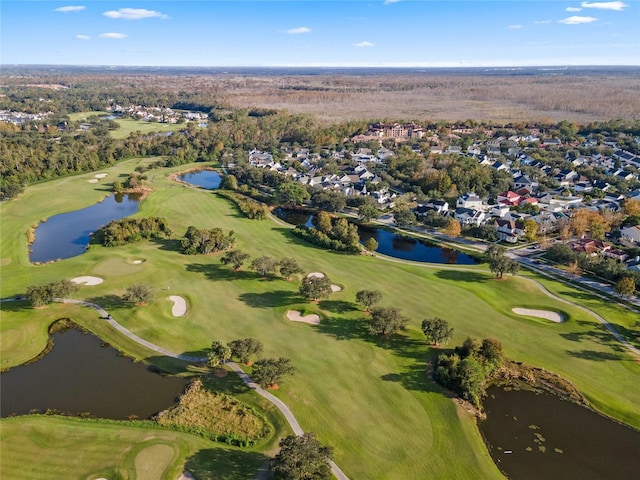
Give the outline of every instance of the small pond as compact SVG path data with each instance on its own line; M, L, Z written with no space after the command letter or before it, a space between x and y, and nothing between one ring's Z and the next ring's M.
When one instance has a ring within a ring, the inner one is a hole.
M188 172L177 177L182 181L205 189L215 189L219 188L221 181L221 176L217 171L211 170L199 170L201 171Z
M54 347L47 355L32 364L15 367L0 375L0 412L2 417L25 414L34 409L41 411L53 409L72 414L90 412L93 417L116 419L125 419L133 414L142 420L173 405L186 386L187 381L179 377L163 376L149 370L146 365L122 356L113 347L104 347L99 337L73 330L53 334Z
M358 231L361 243L365 243L370 238L375 238L379 245L376 252L393 257L413 261L446 264L455 264L472 265L480 263L471 256L450 248L430 245L415 239L399 235L385 229L366 226L358 226ZM314 227L313 220L313 212L303 209L293 209L278 208L273 211L277 217L292 225L303 224L308 227Z
M139 204L139 195L111 195L100 202L83 209L52 216L45 222L39 224L35 231L35 241L30 247L30 253L29 257L31 262L46 262L69 258L82 254L86 249L90 241L90 234L112 221L129 216L137 212Z
M310 228L314 228L313 221L314 216L312 212L308 210L300 209L287 209L279 207L279 208L274 209L273 213L279 218L288 223L293 225L297 225L302 224Z
M413 261L446 264L454 264L471 265L479 263L476 259L464 253L445 247L430 245L414 238L406 237L384 229L359 226L358 230L361 242L364 243L372 237L379 243L376 252L397 258Z
M580 406L551 395L521 390L506 391L499 387L491 387L483 404L487 414L487 419L479 423L479 428L488 445L490 453L499 468L511 479L517 480L562 479L599 480L637 478L640 471L640 433L606 418Z

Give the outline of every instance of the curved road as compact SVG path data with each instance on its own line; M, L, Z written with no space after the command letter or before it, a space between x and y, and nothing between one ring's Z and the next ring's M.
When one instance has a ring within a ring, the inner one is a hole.
M112 316L103 308L96 304L80 300L70 299L56 299L54 300L85 306L95 310L114 328L133 341L151 350L166 356L178 359L186 362L199 363L206 362L206 358L187 356L178 354L147 341L136 335L114 320ZM247 386L276 406L284 416L296 435L301 436L304 432L297 420L287 405L279 399L259 386L234 362L225 362L241 379ZM332 461L330 461L332 474L339 480L349 480L345 473Z

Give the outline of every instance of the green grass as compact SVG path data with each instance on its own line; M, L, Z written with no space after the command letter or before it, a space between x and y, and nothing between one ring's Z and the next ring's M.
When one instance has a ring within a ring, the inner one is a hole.
M181 129L186 128L186 124L171 124L143 121L130 118L118 118L114 120L121 127L110 132L111 137L118 139L127 138L132 133L138 131L142 133L152 133L173 131L177 131ZM69 114L70 121L84 121L91 116L96 116L109 115L109 112L80 112Z
M233 205L212 193L178 185L166 179L166 171L150 171L154 192L142 203L138 216L162 216L168 218L176 239L144 242L119 248L93 247L81 256L36 268L28 263L24 231L41 217L90 205L101 193L79 176L31 187L18 199L1 205L2 235L3 280L0 290L3 297L23 292L27 285L82 275L98 275L106 281L97 287L82 287L75 297L89 299L107 307L116 319L139 336L178 353L202 354L215 338L226 341L251 336L262 339L266 356L289 356L298 371L274 393L289 405L305 430L315 432L322 441L334 446L335 460L351 478L501 478L483 444L473 418L456 405L426 374L427 362L438 352L428 346L419 328L423 318L438 316L447 320L456 328L451 344L459 344L468 336L499 338L510 358L548 369L572 381L601 411L640 428L640 410L636 395L640 366L591 315L546 297L524 276L498 281L482 267L465 270L392 262L376 257L339 255L313 247L291 235L288 228L269 221L244 220ZM178 240L190 224L200 228L220 227L235 230L239 248L255 256L296 257L306 272L321 271L345 289L316 304L305 302L297 293L300 277L289 282L281 279L265 280L245 268L238 272L220 264L219 256L185 256L177 251ZM411 320L408 330L399 339L381 340L370 336L362 326L363 313L352 304L359 289L377 289L384 293L383 305L399 306ZM85 309L77 315L77 321L129 354L183 374L196 373L182 363L156 355L123 338ZM117 298L132 283L149 283L156 291L155 300L145 307L128 307ZM513 307L542 308L562 312L569 321L558 325L512 314ZM5 312L0 332L5 331L4 317L35 332L48 321L40 318L51 311ZM620 325L630 325L634 316L613 304L597 305L601 314ZM323 323L314 326L286 321L285 312L290 309L319 314ZM172 318L168 295L185 296L190 310L184 318ZM238 392L242 401L256 395L233 383L230 376L219 384L221 391ZM17 363L23 351L2 345L1 358ZM571 299L584 301L562 285L545 280L545 284ZM119 163L118 172L131 171L141 160ZM270 420L278 415L259 400L250 400L264 407ZM136 258L146 260L140 265L131 264Z
M24 479L39 480L68 478L81 479L93 479L104 477L111 479L123 479L175 480L185 468L203 478L234 480L240 479L253 480L257 469L267 460L262 453L217 444L193 435L140 426L135 426L97 420L40 416L6 418L0 421L1 434L0 443L0 477L4 480Z

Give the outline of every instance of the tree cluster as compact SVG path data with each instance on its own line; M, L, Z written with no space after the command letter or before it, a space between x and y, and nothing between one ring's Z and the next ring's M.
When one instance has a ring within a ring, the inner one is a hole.
M42 307L52 302L56 298L63 298L67 297L78 290L78 285L68 280L62 280L42 285L31 285L27 287L26 297L33 307Z
M145 284L134 284L127 288L125 292L122 297L124 301L139 304L143 304L147 303L152 299L154 294L152 289L149 285Z
M315 217L315 228L309 228L303 225L299 225L291 231L296 235L320 247L332 250L353 253L359 252L359 236L357 226L349 222L344 218L333 218L327 212L319 211Z
M456 347L454 354L442 354L438 356L435 365L435 379L438 383L455 392L461 397L476 406L480 406L481 399L485 392L488 382L504 362L504 356L500 342L494 339L488 338L481 341L475 338L467 338L461 347Z
M257 201L247 198L240 194L234 192L222 190L217 190L216 193L220 196L226 198L236 204L241 213L246 217L250 219L263 220L267 218L269 211L267 206Z
M518 272L519 268L518 262L506 256L506 248L500 245L492 245L487 249L486 253L489 259L489 267L492 272L495 273L498 278L502 278L504 273L508 272L514 275Z
M331 280L326 276L319 276L311 275L304 278L303 279L299 289L300 295L310 300L316 300L327 297L332 293Z
M148 239L162 235L166 237L170 237L172 232L166 219L161 217L149 217L145 218L128 218L111 222L97 231L94 238L103 245L107 247L111 247L118 246L130 243L134 243L143 239Z
M271 461L270 466L276 480L331 480L332 476L330 462L332 458L332 447L324 446L318 441L313 433L306 433L300 436L289 436L279 441L280 451Z
M184 240L181 243L183 253L191 255L196 254L208 254L229 249L234 245L236 241L234 232L230 230L227 234L220 228L217 227L209 230L205 229L198 229L193 226L189 226L184 236Z

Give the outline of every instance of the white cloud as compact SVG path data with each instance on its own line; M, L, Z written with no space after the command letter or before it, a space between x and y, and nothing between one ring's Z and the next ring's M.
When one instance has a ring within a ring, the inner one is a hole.
M354 44L355 47L363 48L364 47L371 47L375 46L375 44L367 41L364 41Z
M79 11L85 10L87 8L84 6L65 6L57 8L53 11L59 12L63 12L63 13Z
M512 25L509 25L508 28L511 29L518 30L516 29L521 29L522 27L522 25L516 24Z
M118 33L106 33L98 35L100 38L109 39L122 39L127 37L127 35L126 34Z
M594 17L576 16L571 16L559 21L559 23L570 25L585 24L594 22L598 20L598 19Z
M391 4L400 2L402 0L385 0L384 3L385 5L389 5Z
M90 40L91 38L90 36L82 34L79 34L75 36L75 39L80 40Z
M149 18L157 18L166 19L170 18L166 15L156 11L144 9L123 8L116 11L108 11L103 13L104 16L114 19L137 20Z
M582 10L582 8L578 7L567 7L565 10L568 12L578 12Z
M532 23L537 24L548 24L552 23L552 20L542 20L540 21L535 21Z
M290 34L302 34L311 32L311 29L307 27L298 27L290 29L286 31L285 32L285 33Z
M629 6L621 1L613 1L609 2L582 2L581 5L584 8L591 8L608 10L621 11L625 9L625 8Z

